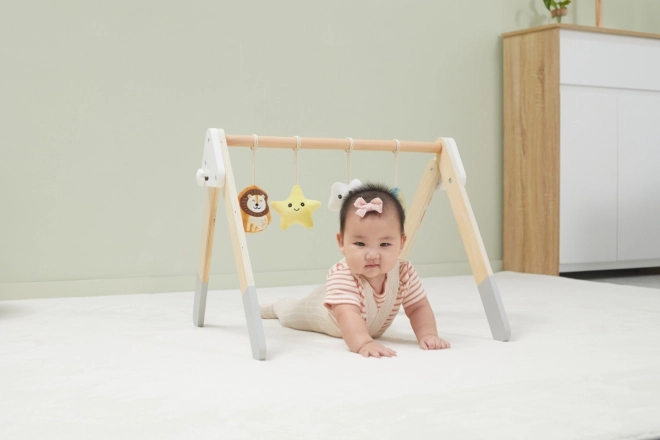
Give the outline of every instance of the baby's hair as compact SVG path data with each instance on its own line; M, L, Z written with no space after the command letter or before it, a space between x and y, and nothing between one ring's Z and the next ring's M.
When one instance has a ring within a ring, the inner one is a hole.
M400 200L395 196L390 188L383 184L367 182L349 192L349 196L344 199L340 212L340 233L344 233L347 214L355 214L356 209L354 205L355 201L361 197L368 203L376 198L380 198L383 203L383 214L389 210L394 209L399 220L400 220L401 234L404 234L405 212ZM375 211L370 211L365 214L365 217L371 215L382 215Z

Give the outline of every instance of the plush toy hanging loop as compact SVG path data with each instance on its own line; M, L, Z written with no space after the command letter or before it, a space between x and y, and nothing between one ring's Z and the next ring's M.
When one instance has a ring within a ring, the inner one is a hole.
M358 179L351 180L351 154L354 148L354 140L348 136L349 144L349 149L345 150L347 155L347 183L339 182L335 182L331 187L331 194L328 203L328 208L332 211L340 211L344 199L356 188L362 185L361 181Z
M351 154L353 150L354 146L354 140L350 137L346 139L348 139L350 143L349 149L347 151L346 149L347 157L347 182L350 182L351 172Z
M305 198L301 188L298 184L298 169L297 158L301 145L301 140L299 136L295 136L297 143L296 148L293 149L294 153L294 185L288 198L283 201L275 201L271 204L274 210L280 214L281 218L280 226L282 230L286 230L290 226L294 224L299 224L310 229L313 225L312 213L322 204L318 201Z
M256 151L258 147L258 136L253 133L254 143L251 148L252 152L252 185L242 190L238 195L239 204L241 208L241 214L244 231L250 233L262 232L269 224L271 219L270 212L268 205L268 198L267 193L256 185Z
M254 139L254 143L252 147L251 146L252 156L252 167L253 185L256 185L256 151L258 147L258 135L254 134L253 135Z
M393 152L395 159L394 185L394 188L392 189L392 193L400 202L405 210L405 201L403 195L398 186L398 164L399 154L401 147L399 139L393 139L396 143L396 148Z
M396 143L396 149L393 153L395 157L395 167L394 186L396 188L398 188L398 155L400 151L400 142L398 139L394 139Z
M294 184L297 185L298 183L298 165L297 163L298 153L300 149L301 144L301 140L299 136L295 136L297 143L296 149L295 147L294 150L294 171L295 169Z

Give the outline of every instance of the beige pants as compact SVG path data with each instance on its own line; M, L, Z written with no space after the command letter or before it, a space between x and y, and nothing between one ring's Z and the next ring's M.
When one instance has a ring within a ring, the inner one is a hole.
M331 317L331 313L324 305L326 294L325 284L318 286L310 295L302 299L290 298L283 299L274 303L260 306L261 318L266 319L278 319L283 326L299 330L312 331L336 337L342 337L340 328ZM380 337L387 330L383 326L392 310L399 288L399 264L387 273L386 294L386 299L380 308L377 307L373 296L373 291L370 285L366 280L362 280L363 290L365 298L367 319L366 324L369 335L374 338Z
M339 328L332 319L330 315L331 312L323 305L326 294L325 285L321 285L314 290L311 294L304 298L299 299L295 298L285 298L274 303L260 306L261 317L264 319L279 319L281 325L287 327L299 330L312 331L325 334L336 337L342 337L341 332Z

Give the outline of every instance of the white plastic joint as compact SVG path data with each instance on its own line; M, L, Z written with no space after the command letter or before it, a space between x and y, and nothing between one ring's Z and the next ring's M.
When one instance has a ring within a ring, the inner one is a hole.
M206 133L202 162L201 168L197 170L196 177L197 184L201 186L216 187L220 188L224 186L226 177L224 163L222 157L222 146L226 147L226 140L224 130L221 129L209 128Z

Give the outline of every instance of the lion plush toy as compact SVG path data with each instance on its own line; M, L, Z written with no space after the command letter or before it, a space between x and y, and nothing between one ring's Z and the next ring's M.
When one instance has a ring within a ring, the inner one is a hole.
M268 204L268 197L265 191L255 185L246 188L241 191L238 196L241 212L242 221L245 232L254 233L263 231L269 224L271 219L270 210Z

